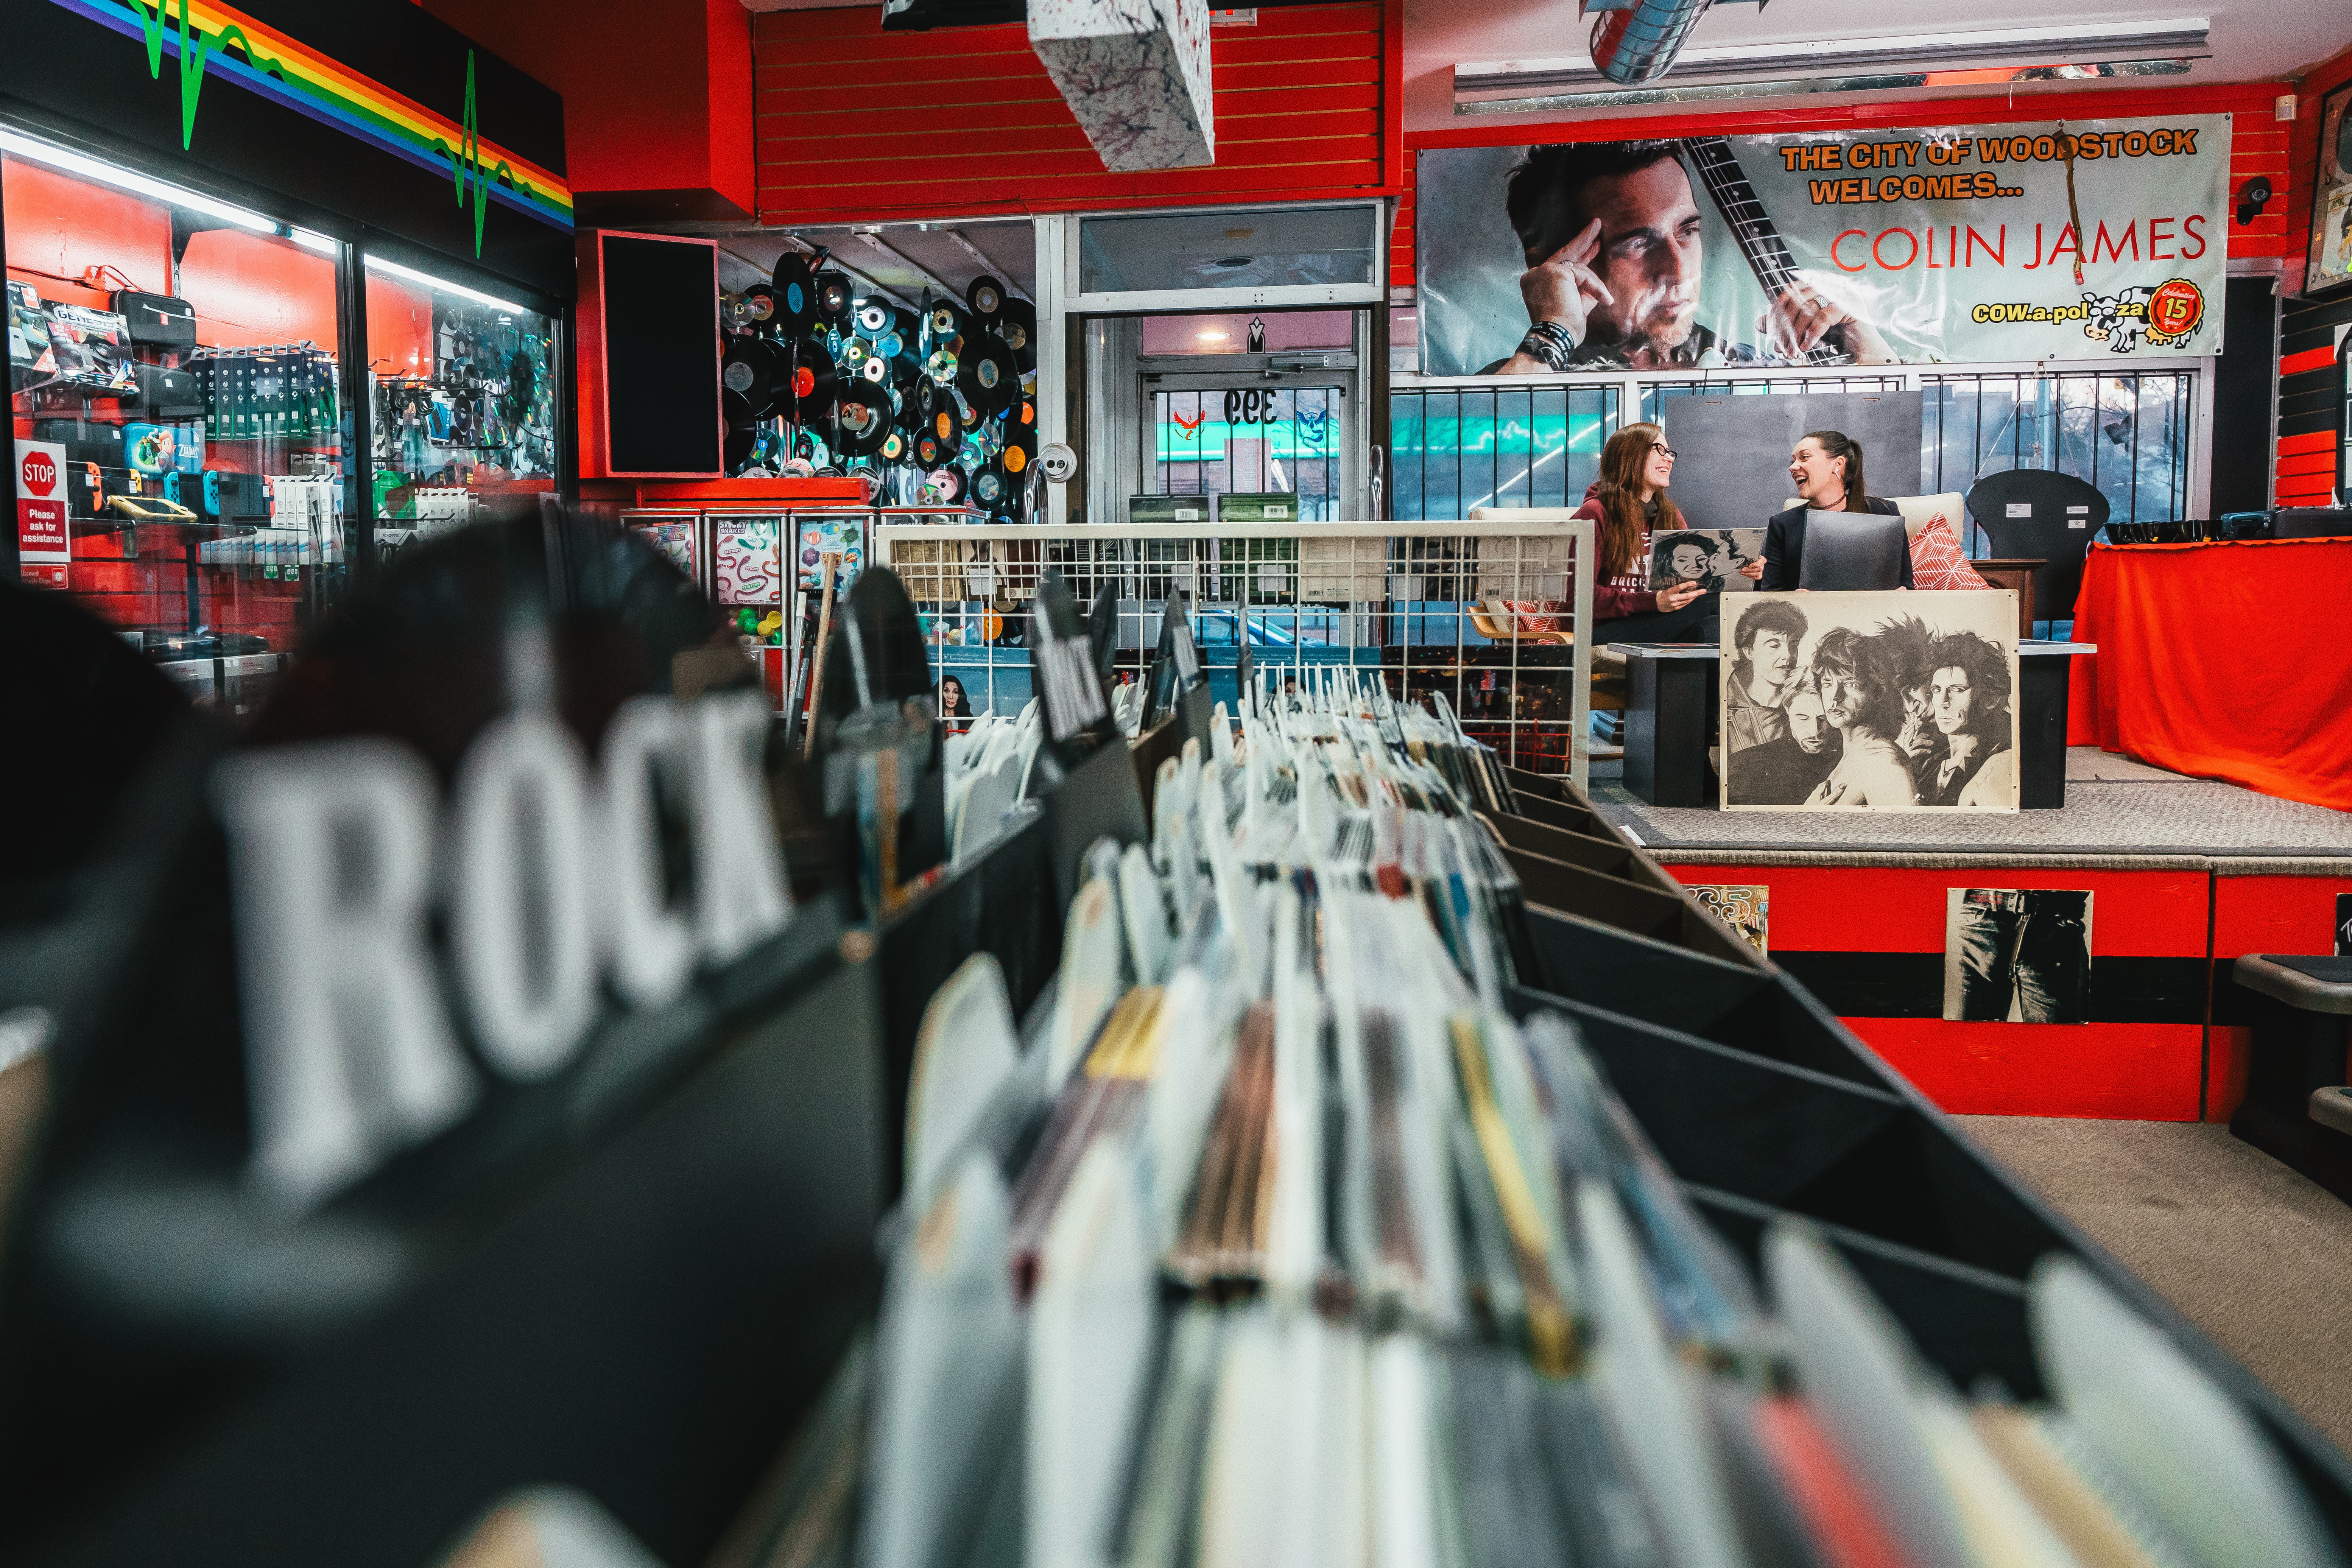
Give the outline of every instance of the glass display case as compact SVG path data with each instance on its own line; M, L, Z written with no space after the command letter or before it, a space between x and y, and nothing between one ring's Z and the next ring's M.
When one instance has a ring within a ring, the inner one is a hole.
M379 550L386 554L556 485L558 380L553 356L554 323L547 315L479 289L372 255L365 259L372 476L370 503Z
M5 203L10 410L16 445L19 568L26 582L74 594L167 667L194 698L250 706L300 630L337 592L346 568L335 242L273 217L14 130L0 130L0 205Z

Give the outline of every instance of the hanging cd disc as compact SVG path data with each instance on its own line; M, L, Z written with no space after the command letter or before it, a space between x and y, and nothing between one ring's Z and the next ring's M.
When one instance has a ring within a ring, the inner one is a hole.
M846 322L854 304L854 285L846 275L837 271L826 271L816 274L814 279L815 314L820 320L838 325Z
M839 365L844 372L861 374L864 364L872 355L871 346L860 336L852 335L844 340L839 356Z
M924 370L934 381L943 384L953 381L958 373L959 363L957 355L945 346L933 349L924 363Z
M892 417L887 397L877 388L855 387L843 393L836 414L836 448L846 457L870 456L878 451L889 431Z
M1010 350L997 337L983 334L975 341L968 341L955 376L956 390L976 409L988 414L1001 413L1013 406L1020 395L1019 374Z
M973 280L967 289L966 301L980 325L992 328L1003 311L1008 296L1003 284L992 276L983 275Z
M777 259L771 284L774 299L777 323L791 333L805 331L816 318L814 279L806 258L797 252L787 251Z

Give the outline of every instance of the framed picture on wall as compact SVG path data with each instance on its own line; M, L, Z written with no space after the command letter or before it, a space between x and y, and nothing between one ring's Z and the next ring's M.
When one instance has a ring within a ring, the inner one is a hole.
M2305 289L2306 296L2331 295L2352 287L2352 83L2328 93L2322 100Z

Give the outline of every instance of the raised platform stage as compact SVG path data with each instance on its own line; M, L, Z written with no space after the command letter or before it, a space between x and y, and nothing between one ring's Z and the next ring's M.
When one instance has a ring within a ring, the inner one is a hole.
M2246 1009L2229 966L2243 952L2333 952L2339 894L2352 895L2352 815L2265 796L2230 784L2185 778L2083 747L2070 752L2065 807L2007 815L1740 812L1651 807L1625 792L1620 763L1594 762L1590 793L1594 808L1685 884L1766 888L1768 952L1943 1109L1960 1113L2226 1121L2242 1092ZM1959 1022L1943 1018L1949 889L2090 890L2089 1021L2079 1024Z

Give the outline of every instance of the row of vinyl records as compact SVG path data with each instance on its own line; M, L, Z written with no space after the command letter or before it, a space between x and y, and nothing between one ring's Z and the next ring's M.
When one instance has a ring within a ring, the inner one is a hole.
M1518 891L1477 814L1510 800L1497 770L1444 711L1402 706L1341 675L1287 710L1215 727L1158 773L1150 846L1097 844L1068 913L1061 970L1021 1025L992 959L971 958L930 1002L915 1050L902 1204L886 1227L888 1277L879 1326L848 1358L761 1504L715 1561L724 1568L1528 1568L1535 1564L2106 1568L2342 1562L2309 1499L2242 1407L2075 1259L2045 1258L2027 1288L2046 1402L1948 1384L1817 1231L1784 1219L1766 1235L1760 1282L1701 1219L1560 1016L1507 1008ZM496 1529L561 1537L568 1562L642 1562L606 1522L584 1529L573 1503L542 1498L499 1516ZM487 1565L487 1533L460 1556Z

